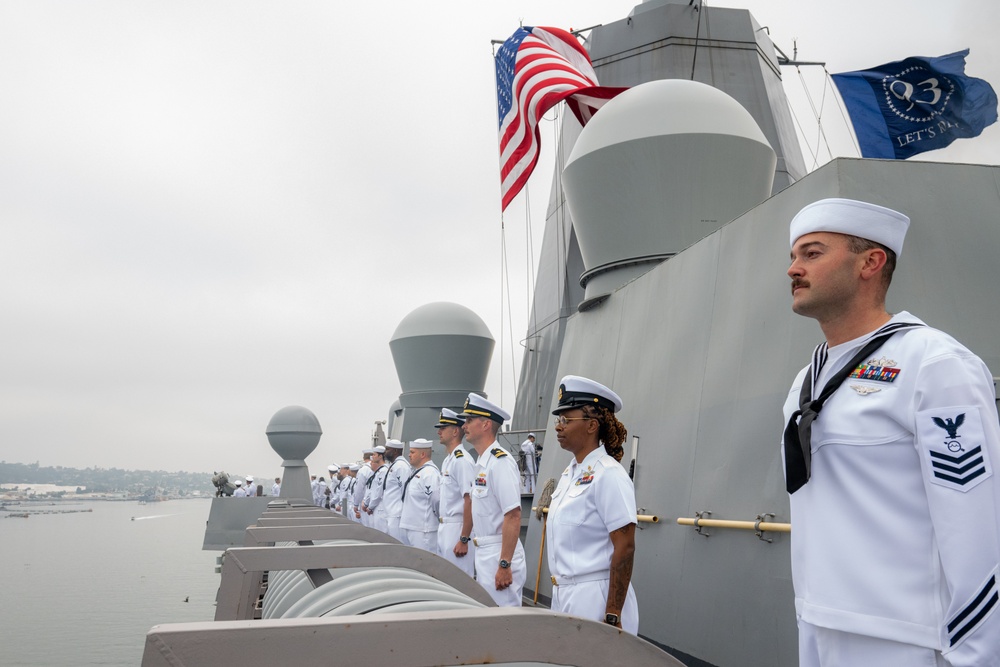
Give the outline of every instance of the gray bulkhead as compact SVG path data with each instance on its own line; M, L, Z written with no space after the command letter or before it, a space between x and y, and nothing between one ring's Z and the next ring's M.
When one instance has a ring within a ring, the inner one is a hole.
M949 332L983 358L995 374L1000 370L1000 310L995 306L1000 244L1000 167L838 158L618 290L597 307L568 317L556 376L579 374L609 384L626 403L620 418L630 431L623 463L628 467L637 438L639 447L634 479L639 512L659 515L660 524L639 524L633 581L640 607L640 635L719 667L746 665L792 666L797 663L795 622L787 534L767 534L773 543L758 540L753 531L708 529L709 539L674 521L701 511L712 511L711 518L753 521L760 513L774 513L776 523L790 520L780 461L781 409L792 380L823 336L814 320L796 316L790 311L788 222L804 204L826 197L856 198L902 210L913 220L888 298L889 311L907 310L931 325ZM570 457L559 450L550 418L538 483L560 476ZM525 548L532 576L538 564L541 522L531 518ZM539 591L544 599L551 595L548 570L542 562Z

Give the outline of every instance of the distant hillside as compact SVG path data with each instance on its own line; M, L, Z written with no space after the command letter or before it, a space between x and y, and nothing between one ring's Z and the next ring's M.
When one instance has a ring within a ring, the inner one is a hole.
M94 468L78 469L59 466L53 467L41 467L37 462L32 464L0 462L0 483L6 486L26 484L50 484L82 488L89 492L106 493L127 493L132 496L153 493L175 495L187 495L195 491L211 494L215 491L211 481L212 473L178 472Z

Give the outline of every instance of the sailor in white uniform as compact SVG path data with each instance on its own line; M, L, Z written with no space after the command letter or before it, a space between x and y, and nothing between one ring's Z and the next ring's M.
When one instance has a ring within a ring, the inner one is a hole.
M257 486L254 482L253 476L249 475L246 478L246 484L245 488L247 497L257 496Z
M525 492L530 494L534 492L537 477L535 439L536 437L534 433L529 433L527 437L520 445L520 450L524 456Z
M340 475L338 474L342 467L334 463L332 463L326 467L330 481L326 482L326 490L322 493L326 494L326 500L325 502L326 508L333 512L337 512L337 497L340 492Z
M570 464L563 472L553 494L546 523L546 539L549 569L552 575L552 610L610 624L633 634L638 633L638 607L631 581L637 519L634 486L620 462L627 431L614 415L623 408L620 396L603 385L589 379L571 375L563 378L559 390L555 431L560 446L573 455Z
M347 506L346 499L348 494L348 490L354 478L351 476L349 463L345 463L341 464L340 473L341 478L335 493L336 501L336 511L342 515L346 516L350 513L346 511Z
M439 554L474 578L475 571L475 547L471 542L473 525L472 514L471 489L474 476L472 457L465 449L462 443L464 433L463 426L466 421L452 410L446 408L441 411L436 427L441 444L445 447L447 454L441 465L440 520L437 537Z
M803 208L792 221L790 231L793 312L817 319L826 339L794 381L783 410L787 425L783 440L786 486L790 494L792 575L799 632L799 654L801 667L837 665L1000 665L1000 588L1000 490L992 466L1000 460L1000 433L992 374L982 361L952 337L903 312L891 316L885 309L885 295L910 222L906 215L879 206L851 200L826 199Z
M280 488L281 482L280 478L275 478L274 483L271 488L271 497L280 497Z
M523 588L526 577L526 567L523 547L519 539L521 515L520 496L520 475L513 457L498 444L496 437L504 421L510 419L509 413L477 394L469 394L463 414L465 435L478 454L473 485L471 490L477 580L500 606L521 607Z
M242 487L243 481L237 478L234 482L236 488L233 493L233 497L247 497L246 490Z
M364 501L365 493L368 489L368 482L374 473L371 463L372 449L363 449L363 462L358 471L357 478L354 485L353 502L355 517L363 526L370 527L370 517L367 512L361 510Z
M404 443L398 440L391 439L386 442L385 456L388 463L388 467L383 483L383 498L382 505L385 510L388 534L406 545L406 539L399 526L402 509L402 501L403 487L411 472L410 465L403 456Z
M312 475L310 483L313 503L316 507L321 505L320 482L315 475Z
M439 510L441 477L439 469L431 459L432 441L424 439L417 439L410 442L409 457L412 471L403 486L402 511L399 525L407 544L437 554L437 534L439 523Z
M354 501L355 492L358 485L358 474L362 467L360 464L354 463L349 466L349 472L350 480L345 490L345 494L342 501L348 518L357 523L361 523L360 513L355 510Z
M380 445L373 448L372 461L375 470L366 483L366 489L361 510L369 515L370 526L384 532L388 533L388 526L384 509L382 506L385 477L388 467L384 459L385 447Z

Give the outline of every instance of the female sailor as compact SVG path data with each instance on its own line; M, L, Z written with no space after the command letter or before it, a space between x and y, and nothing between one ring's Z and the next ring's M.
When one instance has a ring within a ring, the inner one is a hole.
M620 397L602 384L577 376L565 376L560 384L555 429L559 445L574 457L560 478L549 509L546 533L549 569L552 574L552 610L611 624L633 634L638 632L638 612L635 594L630 584L633 562L637 516L633 483L620 463L627 431L614 415L623 408Z

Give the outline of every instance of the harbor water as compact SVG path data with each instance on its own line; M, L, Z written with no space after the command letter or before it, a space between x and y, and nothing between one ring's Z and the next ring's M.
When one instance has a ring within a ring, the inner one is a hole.
M4 582L0 593L0 663L7 667L31 667L64 664L79 666L137 666L141 661L145 634L155 624L212 620L219 577L214 570L217 552L200 551L210 504L207 499L166 501L140 505L135 501L62 503L43 505L31 503L7 507L16 513L31 512L30 518L6 518L7 512L0 513L0 570ZM92 510L69 513L33 513L45 510Z

